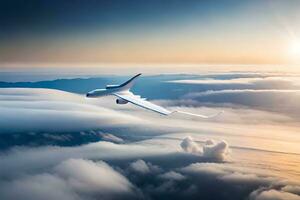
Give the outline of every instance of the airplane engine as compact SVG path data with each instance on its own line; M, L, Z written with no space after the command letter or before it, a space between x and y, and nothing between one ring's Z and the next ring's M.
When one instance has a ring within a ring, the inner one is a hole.
M119 104L127 104L129 102L123 99L119 98L117 100L116 98L116 103Z

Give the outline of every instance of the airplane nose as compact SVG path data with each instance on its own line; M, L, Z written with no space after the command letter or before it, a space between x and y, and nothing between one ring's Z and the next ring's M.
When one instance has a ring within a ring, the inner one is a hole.
M86 97L89 97L91 95L88 93L87 92Z

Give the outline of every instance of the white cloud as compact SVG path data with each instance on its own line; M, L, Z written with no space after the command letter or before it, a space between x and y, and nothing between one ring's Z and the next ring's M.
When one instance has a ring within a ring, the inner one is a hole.
M66 92L56 90L44 89L30 89L26 88L18 89L13 88L7 89L2 88L0 91L0 133L42 131L52 132L59 131L63 132L74 131L79 131L89 129L112 127L111 126L121 127L126 124L127 126L143 122L140 118L114 111L114 110L94 105L85 99L83 96ZM14 125L18 123L18 127Z
M285 94L296 93L300 93L300 91L299 89L295 90L286 90L280 89L282 90L274 89L267 89L261 90L263 89L258 90L252 89L230 89L226 90L210 90L202 92L196 93L192 93L187 96L188 97L202 97L212 95L223 94L240 93L260 93L280 93Z
M178 80L168 81L166 82L174 83L191 84L227 84L248 84L248 85L252 84L257 81L266 80L263 78L236 78L234 79L224 79L226 80L220 79L188 79Z
M183 180L185 179L185 175L184 177L183 175L179 173L174 171L169 171L171 172L167 172L163 174L159 175L160 178L168 180L174 180L178 181Z
M279 180L275 178L276 176L270 172L270 171L257 168L243 167L238 166L233 164L225 163L193 163L181 169L181 171L186 172L184 173L199 174L208 174L213 175L225 181L234 182L242 182L251 180L256 181L259 179L263 182L267 182L270 183L274 181L278 181Z
M194 140L191 136L187 136L189 137L184 138L181 143L180 145L182 149L186 152L191 153L202 155L203 157L213 159L219 161L225 161L229 154L229 147L227 143L228 142L222 141L218 143L217 143L212 140L207 140L203 146L204 147L202 147L194 141Z
M188 136L189 137L184 138L181 143L180 145L182 149L186 152L191 153L201 154L202 152L202 150L200 146L194 141L192 137Z
M180 169L183 174L191 175L192 177L196 176L200 176L199 179L203 179L201 177L202 175L214 177L234 187L234 185L241 186L249 186L249 188L253 188L258 187L258 189L253 191L249 196L249 199L254 200L299 200L300 196L298 195L299 183L291 182L285 180L281 178L277 177L268 170L264 169L245 167L239 167L235 165L229 164L207 163L195 163Z
M72 158L77 158L99 160L104 160L111 159L115 160L130 159L135 159L147 156L160 155L164 155L168 153L165 149L161 149L155 145L149 147L142 144L116 144L108 142L99 142L75 147L52 147L26 148L17 148L13 149L6 154L0 155L0 178L11 178L15 176L21 175L23 173L30 173L33 171L38 171L47 168L52 167L65 160Z
M86 199L118 199L134 197L134 187L125 177L113 169L105 163L101 161L96 163L88 160L78 159L70 159L64 161L46 173L30 175L11 181L0 181L0 198L5 200L12 199L16 200L25 199L37 200L42 199L50 200L55 199L73 200Z
M210 163L195 163L181 169L183 172L188 173L196 174L200 173L207 174L219 175L223 175L227 174L226 172L220 164Z
M100 135L102 140L103 140L116 143L123 143L124 141L123 139L112 134L106 133L101 133Z
M295 75L289 74L290 75L278 74L259 74L259 73L255 75L253 74L248 77L242 77L237 74L235 74L237 78L233 77L234 78L226 79L207 78L203 77L206 79L187 79L168 81L167 82L175 83L190 84L196 84L217 85L230 85L233 87L239 85L243 85L249 88L255 88L253 87L260 88L271 88L271 87L275 88L279 86L281 86L281 88L286 88L300 85L300 82L299 75Z
M6 200L19 200L23 199L38 200L42 199L47 200L59 199L70 200L78 200L81 198L77 194L73 193L71 188L68 186L64 180L56 176L49 174L40 174L36 175L28 176L8 182L0 182L0 195L1 199Z
M205 108L183 107L179 109L197 113L210 114L214 113L218 110L225 110L224 114L215 119L209 120L201 120L183 116L161 116L130 105L121 106L113 104L111 99L96 99L96 101L86 99L82 96L61 91L46 89L21 89L11 88L9 89L0 89L0 133L20 132L23 133L35 132L37 135L41 132L52 133L51 132L69 132L76 131L81 132L94 130L99 133L100 132L114 133L114 136L125 138L127 141L131 139L137 140L154 137L152 135L161 135L167 133L185 133L206 139L211 138L218 140L226 139L231 145L259 149L274 150L281 151L282 142L285 142L288 147L287 151L292 148L292 152L299 152L298 145L292 141L297 140L296 135L297 129L291 129L290 118L277 114L249 109L243 109ZM262 141L260 135L264 135L269 141L263 141L265 145L259 145ZM253 123L257 126L252 128L261 131L252 131L248 126ZM3 99L10 97L9 102ZM243 138L247 136L247 143ZM269 134L272 129L272 135ZM114 110L122 110L119 112Z
M216 143L212 140L208 140L203 147L203 156L209 158L215 159L219 161L225 161L229 154L229 147L227 143L228 142L223 141Z
M91 199L95 197L110 198L112 194L125 194L121 197L134 193L134 186L143 187L133 181L137 179L146 185L143 191L149 192L153 188L159 188L161 180L163 185L160 189L152 191L164 192L163 195L171 193L179 197L189 191L205 193L205 186L209 185L202 179L197 182L198 175L205 175L233 191L238 188L233 185L248 187L253 191L253 184L258 187L274 185L278 179L269 174L273 169L259 171L254 167L261 166L265 167L270 165L262 156L256 160L252 155L265 155L263 150L267 150L295 152L299 151L297 129L280 122L290 122L290 118L283 115L240 107L226 108L226 112L220 118L206 121L175 116L163 117L129 105L116 107L110 100L99 100L95 101L86 99L82 96L56 90L38 89L0 89L0 131L36 131L35 135L40 131L84 131L94 130L102 139L112 142L101 142L74 147L63 147L51 146L35 148L20 147L11 149L0 155L0 169L1 199L53 199ZM281 195L288 196L299 194L299 185L287 183L264 191L274 190L273 197ZM217 164L213 163L201 163L189 164L193 162L223 161L228 154L228 144L221 139L226 139L235 151L236 156L234 162ZM221 108L189 107L180 107L194 112L210 114ZM280 160L274 159L271 166L279 166L294 163L293 156L285 154L290 160L283 164ZM100 134L104 128L117 128L116 135L108 134ZM126 137L141 141L124 144L122 138L130 142ZM255 166L251 169L240 167L249 163ZM259 191L255 197L267 196L265 192ZM180 185L184 180L191 190ZM289 95L291 91L287 91L278 96ZM99 160L104 160L112 166L116 164L114 168ZM54 137L46 132L45 137ZM218 95L207 92L207 96ZM128 179L118 172L124 172ZM218 143L206 138L214 138ZM251 149L260 150L253 153ZM187 105L192 101L197 102L197 99L189 101ZM250 95L256 93L249 90ZM290 173L287 169L282 173ZM272 90L265 90L272 94ZM155 133L159 135L152 138ZM56 139L63 138L58 135ZM288 147L282 150L282 146ZM194 136L187 138L186 135ZM115 108L122 111L117 112Z
M300 200L300 196L299 196L295 194L290 193L282 191L274 190L276 189L272 189L270 190L266 190L256 193L258 192L252 192L252 194L250 196L250 200Z
M89 194L91 193L103 196L108 196L115 193L120 194L125 193L131 193L133 187L131 183L123 176L110 167L109 165L102 161L96 162L80 159L70 159L64 161L60 164L54 168L55 173L64 178L66 181L72 188L80 193L85 193Z
M145 174L150 172L150 168L148 166L145 162L146 161L140 160L138 160L130 164L130 168L135 171L141 173Z
M299 186L295 185L288 185L284 187L281 189L283 191L292 193L300 195L300 184Z
M290 116L298 120L300 116L300 110L298 102L300 101L300 89L227 89L223 90L210 90L202 92L197 92L189 93L182 98L191 100L196 101L198 105L207 103L211 105L218 106L226 106L226 105L231 107L236 106L245 106L249 108L262 110L275 112L280 113L284 115Z
M151 173L155 173L161 170L160 169L158 166L154 165L149 162L144 162L146 161L140 159L135 161L129 164L131 165L129 166L130 170L131 170L138 173L145 174Z

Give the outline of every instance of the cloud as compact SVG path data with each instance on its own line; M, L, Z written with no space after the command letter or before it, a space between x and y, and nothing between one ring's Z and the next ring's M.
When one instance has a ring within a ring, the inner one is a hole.
M300 196L299 196L295 194L282 191L274 190L276 189L273 189L269 190L265 190L257 192L256 191L250 194L250 200L300 200Z
M101 133L100 135L102 140L103 140L116 143L123 143L124 141L123 139L114 135L107 133Z
M189 136L182 140L182 141L180 145L181 147L185 152L199 154L206 158L209 158L218 161L225 161L227 157L229 154L229 147L227 143L228 142L222 141L218 143L217 143L212 140L207 140L202 148L201 147L200 145L196 143L192 137Z
M141 144L116 144L109 142L99 142L81 146L71 147L51 147L25 148L23 147L19 148L15 148L5 154L0 155L0 179L3 178L7 179L34 171L38 171L47 168L52 167L65 160L72 158L77 158L99 160L126 160L139 158L147 156L158 155L162 155L169 154L164 149L160 149L155 145L150 148Z
M294 186L290 185L288 185L284 187L283 186L282 191L293 193L299 195L300 195L300 186L298 186L292 185Z
M154 165L149 162L147 162L147 163L143 160L140 159L136 161L131 163L130 164L129 168L133 171L138 173L145 174L156 172L160 171L160 168L158 166Z
M246 200L245 195L249 195L246 199L257 200L273 200L277 199L279 200L300 199L300 197L295 190L285 191L287 187L288 188L299 188L299 183L284 181L280 178L270 174L270 171L245 167L237 167L236 165L228 164L206 163L195 163L181 169L181 172L187 176L195 178L203 181L208 178L211 180L218 180L222 182L215 183L224 186L223 191L227 187L240 187L235 192L239 193L244 196ZM232 197L229 197L229 199L241 199L237 198L236 194L232 194Z
M132 193L133 185L123 176L110 167L109 165L102 161L97 162L93 162L88 160L78 159L70 159L64 161L60 164L54 168L55 173L62 177L66 180L67 184L77 192L79 193L83 193L88 195L92 194L97 196L103 198L109 199L110 196L128 194Z
M300 111L298 103L300 99L300 90L279 90L275 89L261 90L245 89L241 90L237 89L235 90L222 90L210 91L191 93L183 97L184 99L188 99L196 101L200 104L203 103L207 103L223 105L227 104L232 105L237 105L246 106L251 108L277 112L299 119Z
M205 143L204 147L203 145L203 156L209 158L215 159L219 161L225 161L227 157L229 154L229 147L227 143L228 142L223 141L216 143L212 140L207 140Z
M80 198L78 195L72 192L71 188L69 188L65 181L60 178L50 174L38 174L40 175L27 176L23 178L15 180L8 182L0 182L0 195L1 199L5 200L12 199L17 200L26 199L37 200L41 199L50 200L56 199L73 200L79 200Z
M143 110L132 105L127 105L121 106L111 103L112 99L98 99L89 101L82 96L61 91L45 89L19 89L12 88L8 89L0 89L0 105L1 109L0 118L0 148L8 149L15 145L32 146L48 145L67 146L73 146L101 140L101 134L106 133L111 134L128 142L142 140L152 138L159 135L184 133L182 137L186 137L186 133L196 138L201 137L201 140L211 139L220 140L224 139L234 146L240 146L250 148L282 151L281 145L274 145L275 143L284 142L291 148L293 152L297 151L295 140L295 131L290 128L293 121L288 117L278 114L250 109L232 108L182 107L169 109L179 109L202 114L212 114L219 110L225 110L224 114L215 119L209 120L201 120L185 116L172 115L167 117ZM103 139L121 143L121 140L114 138L113 141L111 136L106 135ZM248 124L255 124L257 131L253 132L249 128ZM269 139L270 142L264 142L264 146L260 145L262 139ZM3 99L10 97L9 102ZM247 136L247 143L243 138ZM270 135L271 129L276 131L272 131L272 136ZM289 152L290 148L284 150ZM104 104L107 108L102 108ZM277 137L273 137L276 132ZM180 147L176 144L176 148Z
M183 175L179 173L174 171L170 171L170 172L165 173L159 176L160 178L168 180L172 180L179 181L185 179L185 175L184 177Z
M146 163L142 160L138 160L130 164L130 168L135 171L141 173L145 174L150 172L150 169Z
M242 74L234 73L229 76L224 76L224 74L216 74L213 76L205 75L201 77L191 77L188 79L177 79L168 81L172 86L172 84L178 88L188 88L186 93L182 92L176 105L193 106L209 106L213 107L217 106L238 107L245 106L254 109L264 110L279 113L296 118L297 121L300 116L300 111L298 103L300 99L300 81L299 74L261 73L254 74L248 73ZM172 105L176 104L176 100Z
M94 105L85 100L83 96L66 92L56 90L44 89L14 89L16 88L5 89L1 88L0 91L0 106L1 110L0 117L0 133L21 132L39 132L43 131L48 132L62 132L79 131L100 128L108 128L114 126L122 127L125 123L128 126L142 121L141 119L115 111L114 110ZM14 126L14 124L18 124L18 126Z
M180 141L167 140L157 138L129 144L115 144L108 142L102 142L74 147L47 147L14 149L0 156L0 188L6 188L8 192L0 193L0 199L11 199L15 187L27 195L18 195L15 199L31 194L44 195L55 190L52 185L47 185L49 179L57 185L62 185L56 195L66 195L65 199L93 199L97 198L106 199L133 198L163 199L167 198L178 199L205 199L209 197L213 200L220 199L228 200L248 198L250 193L262 187L268 187L280 182L281 189L285 186L298 186L284 181L271 175L271 171L254 168L241 167L239 163L216 163L212 160L203 160L200 154L181 153ZM46 189L35 188L35 180L41 176L45 176L43 185ZM23 182L22 187L18 187L12 183ZM24 185L30 185L30 189L23 189ZM206 145L219 144L209 141ZM172 141L177 145L178 149L174 148ZM64 198L64 196L48 196L51 197ZM224 194L235 194L229 196Z
M194 174L201 173L217 175L225 175L226 173L226 172L222 167L222 166L214 164L215 163L196 163L192 164L183 168L182 169L183 172L194 173Z
M49 199L94 199L101 197L110 199L144 197L148 199L221 199L227 200L240 199L247 199L252 192L262 188L297 195L299 184L288 182L278 184L282 179L271 173L280 170L282 176L296 175L298 169L289 168L295 161L297 154L288 154L298 152L297 139L298 129L280 122L290 122L283 115L243 108L227 108L225 114L218 119L210 120L200 120L175 116L162 117L130 105L118 108L121 112L114 111L115 105L108 103L111 99L101 101L107 102L89 101L81 96L54 90L17 90L13 89L4 91L0 95L0 107L6 112L10 111L19 115L11 116L11 120L5 122L9 136L23 139L20 135L25 135L28 139L41 135L39 140L50 141L56 140L55 146L43 146L35 148L23 146L11 148L0 154L0 177L1 199L17 199L23 197L34 199L30 194L40 198L49 193ZM94 135L93 139L108 140L84 145L69 147L57 147L58 142L71 140L75 138L86 138ZM188 107L180 107L189 111L209 114L220 108ZM233 161L223 163L228 154L228 142L233 152ZM109 185L103 185L107 175L114 177L109 188L102 189ZM16 192L12 193L10 188L16 188L16 191L23 191L24 195ZM282 150L288 152L284 154L275 153ZM272 153L272 162L266 159ZM12 125L16 123L20 124L20 128ZM284 163L280 158L285 155ZM267 166L269 170L261 170ZM108 106L104 109L101 105ZM186 139L187 135L193 136ZM282 149L282 145L288 148ZM292 177L295 181L298 177ZM257 196L262 193L258 191ZM48 145L53 143L44 143Z
M256 82L257 81L266 80L263 78L235 78L233 79L197 79L188 79L178 80L168 81L166 82L173 83L191 84L221 84L241 84L250 85Z
M11 181L0 181L0 195L1 199L29 199L33 200L44 199L79 199L92 199L96 198L107 199L127 199L134 198L134 186L123 176L110 167L109 165L103 162L96 162L80 159L70 159L64 161L46 173L30 175Z
M191 153L195 153L197 154L202 153L202 150L200 146L195 142L194 141L192 137L188 136L189 137L184 138L181 143L180 145L182 149L186 152Z
M217 79L221 77L221 76L212 78L208 78L204 77L204 79L188 79L178 80L168 81L166 82L173 83L191 84L206 85L228 85L239 87L239 85L243 85L248 87L248 89L253 89L266 88L264 89L271 88L279 88L277 87L286 88L295 88L300 86L300 81L299 77L295 76L284 76L280 75L264 74L256 74L256 76L250 77L242 77L237 74L235 74L237 77L226 79Z
M196 163L189 165L181 169L182 172L194 174L199 174L212 175L223 181L233 183L250 183L269 184L273 182L278 181L273 174L272 174L266 170L262 170L253 168L241 167L227 163L228 164L220 163Z

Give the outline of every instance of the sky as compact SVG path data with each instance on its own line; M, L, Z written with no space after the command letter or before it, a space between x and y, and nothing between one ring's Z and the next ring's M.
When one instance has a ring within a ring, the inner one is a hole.
M235 0L189 1L176 0L168 1L164 0L144 1L136 0L86 1L81 0L69 1L50 1L46 0L38 1L5 0L0 2L0 56L1 70L13 67L17 68L25 66L39 68L45 66L49 68L56 66L93 65L99 64L99 68L108 64L121 65L132 64L143 65L180 64L178 65L191 64L195 68L202 64L236 64L241 66L233 69L243 69L242 65L257 64L262 65L284 65L287 71L292 66L300 65L300 29L300 2L295 0L264 0L239 1Z
M181 199L240 200L300 200L300 55L300 0L188 0L108 0L71 0L1 0L0 5L0 200L39 199L85 200L104 199L111 200L136 199L140 200ZM168 116L163 116L131 104L116 104L116 98L111 96L100 98L86 98L86 92L113 84L122 84L136 73L142 73L130 91L153 103L175 112ZM185 112L206 115L221 114L208 120L182 114Z

